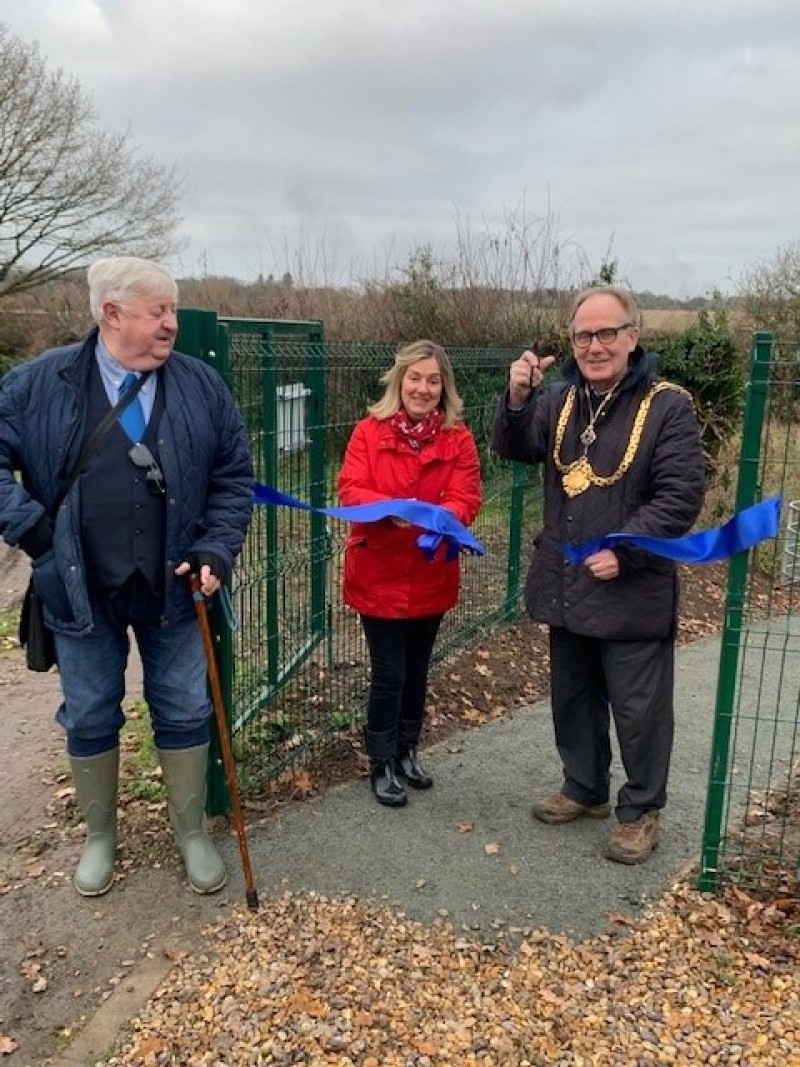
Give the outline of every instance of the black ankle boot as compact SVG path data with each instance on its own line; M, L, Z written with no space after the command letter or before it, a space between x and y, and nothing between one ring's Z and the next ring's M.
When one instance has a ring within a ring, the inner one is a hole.
M433 779L419 762L416 749L412 747L397 761L397 774L415 789L430 789L433 784Z
M373 793L380 804L392 807L401 807L407 804L407 795L401 784L397 780L394 761L387 760L385 761L373 761L371 768L371 785Z

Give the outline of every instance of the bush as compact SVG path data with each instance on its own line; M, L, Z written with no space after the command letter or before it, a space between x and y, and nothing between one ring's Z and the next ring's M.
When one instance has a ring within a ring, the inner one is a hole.
M702 428L704 448L712 463L724 445L738 429L743 409L745 380L742 358L724 308L718 302L711 309L698 311L696 320L681 333L649 334L646 347L659 354L659 374L685 387L692 394Z

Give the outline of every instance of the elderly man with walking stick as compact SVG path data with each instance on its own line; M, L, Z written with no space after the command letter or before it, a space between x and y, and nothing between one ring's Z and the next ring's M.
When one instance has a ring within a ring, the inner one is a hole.
M168 272L155 263L131 256L96 261L88 270L90 308L96 325L81 342L49 351L9 372L0 382L0 536L31 556L35 589L44 606L45 623L53 631L63 699L55 717L64 729L76 796L89 831L73 882L84 896L103 895L113 883L116 846L119 745L130 629L134 632L143 664L144 690L167 792L169 817L192 890L212 894L226 883L226 868L205 827L206 777L212 707L208 692L205 654L188 577L195 574L203 596L212 596L228 578L245 537L252 511L252 465L242 420L219 374L198 360L173 350L177 329L177 285Z

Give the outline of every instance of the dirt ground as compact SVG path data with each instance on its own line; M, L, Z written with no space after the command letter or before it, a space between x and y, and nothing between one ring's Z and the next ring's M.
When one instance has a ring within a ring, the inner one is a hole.
M0 645L0 693L6 728L0 734L0 926L3 948L0 964L0 1061L15 1067L58 1062L58 1052L113 991L125 987L131 973L147 960L177 959L200 942L201 930L229 905L187 891L167 827L164 800L126 795L124 761L120 813L123 829L114 901L80 899L71 887L71 877L83 838L58 728L52 722L58 699L58 676L29 674L13 639L6 637ZM454 731L479 725L546 696L546 635L543 628L522 620L439 667L431 680L428 741ZM335 745L324 762L283 783L271 797L255 799L245 814L262 819L272 808L295 802L338 781L365 773L365 761L356 732ZM723 615L725 568L707 566L686 574L681 642L687 642L717 631ZM0 561L0 612L18 601L27 580L27 563L10 555ZM517 663L530 664L521 690ZM790 829L800 835L800 810Z
M129 971L148 959L162 960L189 948L202 925L219 916L219 903L187 892L167 827L163 803L132 802L137 819L120 851L118 887L122 894L110 908L104 899L83 900L72 889L71 875L80 852L83 830L77 815L61 731L53 721L60 695L57 673L37 674L29 672L14 638L0 638L0 700L5 728L0 732L0 1004L0 1063L30 1067L57 1053L74 1031L124 982ZM28 580L28 561L8 551L0 554L0 612L18 604ZM121 821L124 826L127 811L123 805ZM136 686L135 666L130 681Z

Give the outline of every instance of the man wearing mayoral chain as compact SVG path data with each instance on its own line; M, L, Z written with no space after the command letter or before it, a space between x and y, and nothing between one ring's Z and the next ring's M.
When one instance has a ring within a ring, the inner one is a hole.
M632 293L614 286L588 288L576 296L569 316L572 351L559 380L544 385L544 374L555 360L526 350L510 367L508 387L496 410L493 447L505 458L543 465L544 499L543 527L536 535L525 587L526 608L533 619L549 625L551 700L555 739L564 774L560 791L535 801L533 815L546 823L563 824L581 817L606 818L611 814L611 717L615 726L625 778L614 799L616 822L608 843L607 857L629 865L646 861L659 843L659 815L665 805L674 729L674 657L678 604L678 574L674 563L622 542L593 553L577 566L564 559L563 546L593 540L613 532L675 538L689 532L703 503L705 470L699 426L687 390L657 377L654 356L640 348L640 313Z

